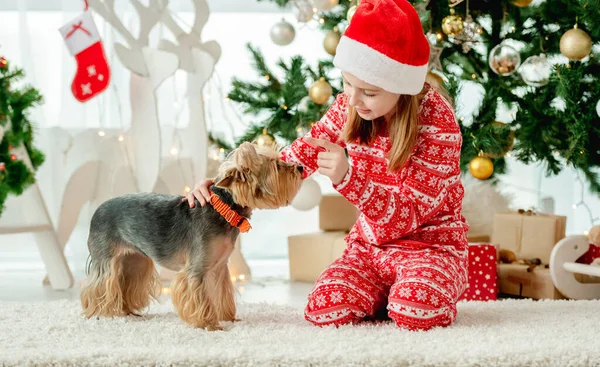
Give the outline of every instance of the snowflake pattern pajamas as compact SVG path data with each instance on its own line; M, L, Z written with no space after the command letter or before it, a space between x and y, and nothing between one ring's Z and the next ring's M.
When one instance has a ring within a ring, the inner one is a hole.
M307 135L339 144L347 149L351 164L346 176L334 188L362 212L346 239L347 247L343 255L321 274L309 296L304 318L316 325L340 325L374 317L383 310L399 327L415 330L426 330L436 326L449 326L456 318L456 302L467 286L467 235L468 225L461 213L464 190L461 182L459 165L462 137L451 106L431 87L419 106L419 132L416 145L409 160L398 173L387 172L387 155L392 144L388 136L378 136L372 145L366 146L338 141L347 117L348 97L341 93L328 111ZM312 147L301 138L282 151L282 159L305 166L303 176L308 177L318 169L317 156L321 149Z

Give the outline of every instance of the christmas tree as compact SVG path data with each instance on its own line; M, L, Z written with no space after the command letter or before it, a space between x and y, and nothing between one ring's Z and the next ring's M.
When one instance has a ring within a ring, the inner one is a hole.
M467 113L457 106L457 114L463 135L461 167L480 179L488 179L506 172L506 157L512 155L524 163L544 163L548 174L556 174L566 167L573 167L584 174L592 192L600 193L600 180L596 171L600 163L600 56L593 46L600 38L600 0L555 0L532 4L533 0L480 0L417 0L411 2L418 12L431 45L429 82L444 87L455 101L460 98L466 84L476 85L483 95L482 101L473 112ZM271 143L274 137L288 144L309 129L311 124L321 118L341 85L339 72L331 75L332 59L320 61L315 69L306 65L302 57L296 55L288 62L281 60L277 63L280 79L267 66L259 50L249 46L258 78L254 81L234 80L228 98L242 105L246 114L255 118L267 116L254 123L235 143L258 139L259 143ZM325 33L324 48L332 55L360 0L257 0L273 2L283 8L291 8L298 22L317 22ZM295 30L290 23L283 21L272 27L271 40L284 46L293 40ZM231 149L224 141L214 140L226 149ZM498 119L503 113L511 118Z
M0 57L0 216L4 208L4 204L9 194L20 195L30 185L35 182L35 170L44 162L44 155L33 146L33 137L34 133L32 125L27 115L28 109L42 102L42 98L37 90L29 86L15 87L16 82L24 76L22 70L12 67L4 57ZM29 157L20 157L17 151L17 147L24 147Z

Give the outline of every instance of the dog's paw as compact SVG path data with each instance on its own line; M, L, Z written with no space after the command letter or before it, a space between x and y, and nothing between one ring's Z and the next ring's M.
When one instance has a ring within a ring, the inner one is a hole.
M223 331L224 329L224 328L218 325L210 325L205 328L205 329L209 331Z

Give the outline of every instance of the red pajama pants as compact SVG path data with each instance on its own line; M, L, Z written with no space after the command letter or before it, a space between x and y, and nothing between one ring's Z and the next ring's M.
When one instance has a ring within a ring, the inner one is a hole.
M414 330L427 330L433 327L450 325L457 316L456 301L464 291L467 283L467 252L448 247L433 247L421 249L415 249L408 247L390 247L382 248L357 242L350 244L341 257L332 264L321 274L308 298L308 304L305 310L305 319L318 326L339 325L357 322L366 318L375 318L383 312L396 323L398 327Z

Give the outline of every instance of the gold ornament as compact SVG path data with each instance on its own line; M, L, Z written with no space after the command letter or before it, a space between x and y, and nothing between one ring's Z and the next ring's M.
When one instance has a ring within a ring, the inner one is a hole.
M352 5L348 10L347 15L347 19L349 23L350 21L357 9L357 5Z
M266 128L261 135L257 138L257 144L260 146L264 146L269 147L273 146L275 141L273 137L267 133Z
M514 5L518 7L525 7L529 6L532 2L534 0L514 0L512 1L513 5Z
M458 15L455 15L455 11L452 7L450 10L450 15L446 16L442 21L442 31L447 35L454 36L462 32L464 26L462 18Z
M333 92L332 88L326 80L325 78L321 78L321 79L313 83L309 89L309 96L314 103L319 104L323 104L327 102L331 96Z
M472 159L469 165L469 170L472 175L476 178L480 180L484 180L490 177L493 173L494 168L492 160L483 155L483 152L480 152L478 156Z
M586 32L578 28L577 23L574 28L564 33L560 40L560 50L562 54L572 61L578 61L589 55L592 49L592 39Z
M335 57L337 47L339 43L341 38L341 33L337 30L337 26L334 30L328 32L325 37L323 45L326 52L331 55Z

